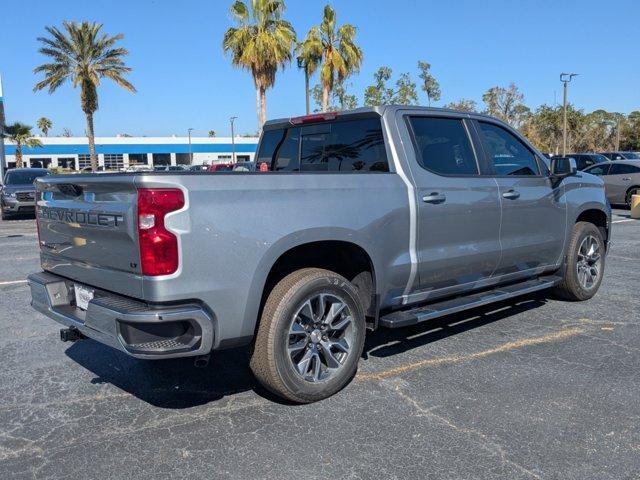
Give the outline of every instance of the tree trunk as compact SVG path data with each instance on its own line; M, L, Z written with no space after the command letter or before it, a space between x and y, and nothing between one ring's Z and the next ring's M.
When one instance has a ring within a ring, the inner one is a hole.
M256 83L256 111L257 117L258 131L260 131L262 127L261 118L261 89Z
M93 116L92 112L86 112L87 128L87 134L88 138L91 168L94 172L98 170L98 159L96 154L94 133Z
M23 164L22 147L21 143L17 142L16 143L16 168L22 168Z
M260 131L262 130L263 126L267 119L266 106L266 90L263 86L260 90L260 98L261 108L260 112L261 120L259 130Z
M322 100L322 111L325 112L328 110L329 102L329 97L330 93L329 86L327 85L323 85Z

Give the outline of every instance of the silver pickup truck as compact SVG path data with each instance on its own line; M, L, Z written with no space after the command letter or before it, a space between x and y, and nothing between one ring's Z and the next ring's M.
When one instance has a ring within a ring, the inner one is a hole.
M549 161L512 128L491 117L439 109L392 106L269 121L264 127L256 159L256 172L145 172L125 174L51 176L37 180L37 220L43 272L29 275L33 307L67 327L60 332L64 339L92 338L142 360L192 356L204 363L213 350L251 344L250 366L258 380L272 391L294 402L311 402L330 396L346 385L356 372L367 329L402 327L547 288L567 300L587 300L595 294L602 280L610 230L610 210L600 178L578 171L572 159L560 158Z

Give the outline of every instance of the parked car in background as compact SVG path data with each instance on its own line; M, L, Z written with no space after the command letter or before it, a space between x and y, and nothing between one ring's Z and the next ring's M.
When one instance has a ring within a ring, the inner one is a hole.
M157 172L169 171L178 172L184 171L188 169L185 166L181 165L162 165L158 166L154 166L153 170Z
M31 213L35 213L35 194L36 190L33 183L35 179L44 176L49 175L49 170L42 168L19 168L17 169L12 169L6 172L2 186L0 186L0 200L1 218L4 220L16 214Z
M610 160L640 160L640 156L637 152L627 151L618 151L616 152L601 152L602 155L606 157Z
M253 162L239 162L232 166L233 167L232 171L247 172L254 171L255 167Z
M79 171L82 173L94 173L91 166L88 166L83 168ZM101 172L105 172L106 171L104 167L102 166L98 166L96 171L95 173Z
M203 165L193 165L188 168L189 171L208 171L209 167L209 165L201 164Z
M590 166L609 161L607 157L601 154L597 153L572 153L565 156L575 159L578 170L584 170Z
M234 164L230 163L216 163L218 164L213 164L209 166L208 171L211 172L219 172L232 171L233 169Z
M131 165L124 170L124 171L129 173L134 172L146 172L153 171L153 168L147 165Z
M617 160L595 165L586 169L585 172L593 175L600 176L604 181L607 198L611 204L624 204L631 206L631 196L640 194L640 160Z
M502 121L483 115L417 107L387 106L267 121L255 157L266 173L215 175L140 173L111 176L54 176L36 181L41 196L37 209L42 270L29 276L33 308L68 327L60 337L78 340L83 334L138 358L157 359L209 355L211 351L252 344L250 367L263 386L294 402L313 402L336 393L354 377L363 349L367 329L404 327L483 305L550 288L568 300L587 300L597 292L604 273L612 213L600 179L578 171L572 158L546 159L518 132ZM76 185L85 195L69 190Z

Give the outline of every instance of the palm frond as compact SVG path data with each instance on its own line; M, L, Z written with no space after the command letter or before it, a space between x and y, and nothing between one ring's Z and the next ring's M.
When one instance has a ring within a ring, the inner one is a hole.
M39 139L35 138L29 138L24 141L24 145L30 148L35 148L42 147L43 143Z
M249 16L249 12L247 7L245 3L240 0L236 0L232 5L230 9L230 13L235 20L242 24L246 23Z

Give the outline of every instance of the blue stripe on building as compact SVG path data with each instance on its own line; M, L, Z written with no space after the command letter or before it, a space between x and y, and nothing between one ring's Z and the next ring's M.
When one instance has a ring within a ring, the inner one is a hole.
M114 145L106 144L96 144L96 150L98 154L135 154L154 153L158 154L181 153L189 153L189 148L188 144L118 144ZM88 145L77 144L75 145L46 145L34 148L23 147L23 155L41 156L44 155L66 155L89 154L89 150ZM229 144L192 144L192 153L230 153L233 145ZM236 153L255 153L258 144L236 144L235 149ZM15 146L11 144L5 144L6 155L15 155Z

